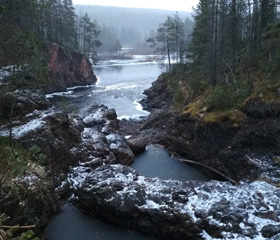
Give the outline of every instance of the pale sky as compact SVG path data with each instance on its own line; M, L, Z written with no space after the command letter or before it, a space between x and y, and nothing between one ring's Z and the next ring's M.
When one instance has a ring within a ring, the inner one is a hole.
M94 5L111 6L128 7L143 8L164 9L178 11L186 11L190 12L192 11L192 7L196 7L197 4L199 0L72 0L74 5L75 4Z

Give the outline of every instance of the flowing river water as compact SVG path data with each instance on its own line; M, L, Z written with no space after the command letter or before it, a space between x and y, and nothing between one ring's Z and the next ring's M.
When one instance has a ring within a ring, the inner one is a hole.
M119 119L126 118L137 118L143 116L147 116L149 113L143 110L138 102L143 97L142 92L146 89L150 87L152 82L155 81L161 72L158 64L152 58L152 56L144 56L137 55L132 59L108 61L103 61L93 68L99 80L96 86L85 87L69 89L69 92L65 93L52 95L53 103L61 107L64 101L68 108L80 111L95 103L102 104L115 109ZM61 213L54 217L46 229L45 234L47 240L97 240L127 240L154 239L154 238L142 235L133 231L112 226L92 217L87 216L70 204L66 204L61 209ZM146 151L142 154L136 157L135 161L132 166L141 174L147 177L158 177L162 179L189 180L199 180L206 181L210 179L197 170L169 156L165 149L154 146L147 146ZM63 101L60 95L64 95Z

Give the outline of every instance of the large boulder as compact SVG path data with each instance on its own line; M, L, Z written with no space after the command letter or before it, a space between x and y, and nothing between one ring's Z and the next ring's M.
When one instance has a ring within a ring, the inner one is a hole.
M76 191L78 207L90 214L97 215L111 222L124 226L128 226L146 234L153 235L161 239L210 239L214 238L223 239L261 239L266 236L273 237L279 233L279 220L280 216L279 207L280 189L264 182L242 183L238 186L234 186L227 182L210 181L210 182L162 180L140 176L136 171L129 167L121 165L104 165L93 171L83 172L84 176Z
M17 126L13 130L14 136L17 141L22 143L26 148L31 148L34 144L41 148L42 153L44 153L47 157L45 164L54 172L66 171L69 167L69 166L77 164L77 161L70 150L81 142L80 132L76 125L74 120L70 118L66 113L60 112L51 112L38 112L34 113L33 118L28 120L25 124Z
M93 72L93 68L91 63L86 57L86 56L80 53L67 50L56 44L49 45L48 51L50 55L49 64L48 62L48 67L50 71L50 80L48 85L46 86L45 91L48 92L65 91L67 87L79 86L83 85L87 85L95 83L97 79Z
M132 168L121 165L105 165L88 174L84 181L80 184L76 193L78 200L78 206L88 213L100 216L113 223L124 226L128 226L146 234L155 235L163 239L196 239L200 231L191 221L191 217L182 212L178 212L178 209L169 209L168 205L174 205L178 203L175 199L182 194L179 185L173 184L161 185L161 181L157 179L146 179L138 175ZM181 202L188 200L182 196Z

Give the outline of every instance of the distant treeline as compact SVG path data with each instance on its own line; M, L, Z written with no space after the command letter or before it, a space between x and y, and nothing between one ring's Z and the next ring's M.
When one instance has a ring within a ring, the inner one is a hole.
M166 20L167 16L175 14L175 12L173 11L150 9L129 8L113 7L82 5L75 5L76 13L78 15L83 15L86 11L91 19L95 19L99 26L100 33L99 40L103 43L99 50L100 51L116 51L121 44L121 46L138 47L147 47L146 40L159 26L162 23ZM191 19L191 12L178 11L178 15L183 19L185 27L186 35L191 34L193 27L193 23Z
M139 47L147 46L145 41L152 31L156 30L160 23L164 22L167 16L175 13L171 11L144 9L137 9L110 7L86 6L74 6L71 0L0 0L0 65L11 64L9 63L25 64L31 56L35 56L35 49L38 54L39 46L42 42L53 42L72 50L79 51L89 56L94 58L98 48L104 52L116 53L120 51L122 46ZM187 34L191 33L193 25L192 21L187 17L190 17L190 13L184 12L179 12L178 15L185 20L185 27Z

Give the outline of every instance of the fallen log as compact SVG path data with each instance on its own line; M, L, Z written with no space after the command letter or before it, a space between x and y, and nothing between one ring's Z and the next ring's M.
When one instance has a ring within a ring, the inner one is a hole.
M179 161L188 163L198 165L206 168L214 172L230 182L234 185L237 186L239 185L239 182L227 176L221 172L209 166L202 163L197 162L192 160L184 159L179 159Z

